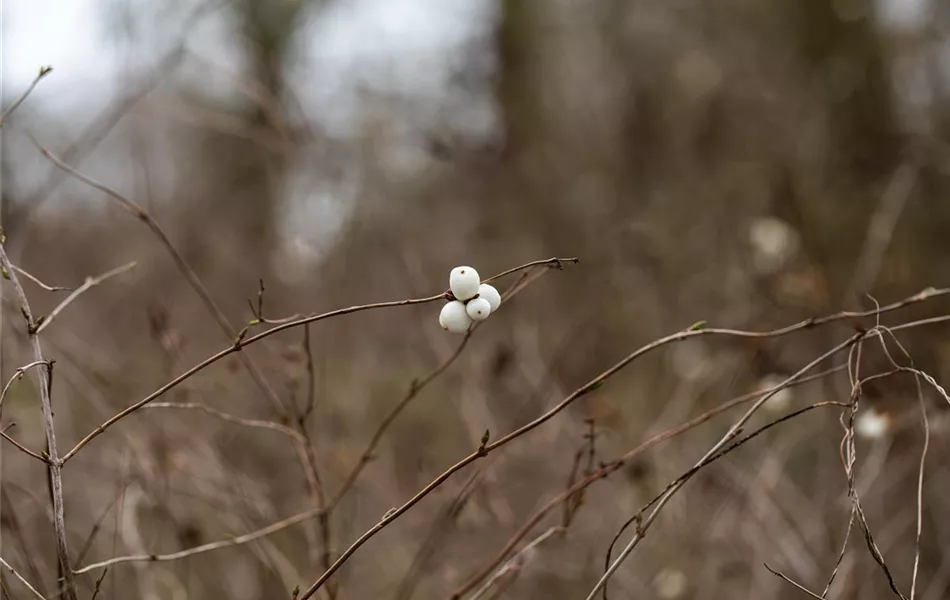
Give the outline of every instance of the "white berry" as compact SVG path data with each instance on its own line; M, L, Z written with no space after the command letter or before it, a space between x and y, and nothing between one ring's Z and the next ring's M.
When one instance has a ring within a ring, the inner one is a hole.
M469 301L466 305L466 311L468 316L475 321L481 321L487 318L491 311L491 303L486 299L480 297Z
M501 297L496 288L488 284L482 284L479 286L478 293L479 297L487 300L490 305L491 312L496 312L501 303Z
M471 323L471 319L466 310L466 306L460 301L451 301L444 305L440 313L439 320L441 326L445 329L453 333L465 333Z
M459 300L465 301L471 298L477 294L479 290L480 278L477 272L474 268L466 266L459 266L451 270L450 275L450 288L454 296Z

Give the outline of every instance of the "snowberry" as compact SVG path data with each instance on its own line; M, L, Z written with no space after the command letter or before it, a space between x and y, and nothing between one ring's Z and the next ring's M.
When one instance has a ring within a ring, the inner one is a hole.
M481 284L478 289L479 298L485 298L489 303L491 312L496 312L501 303L501 297L496 288L488 284Z
M487 318L492 310L490 302L487 299L479 297L471 300L465 305L467 314L473 321L481 321Z
M474 268L466 266L460 266L452 269L450 273L450 288L454 296L459 300L463 301L468 300L474 296L479 292L480 277Z
M465 333L471 323L471 319L466 310L466 306L460 301L451 301L444 305L440 313L439 320L441 326L445 329L453 333Z

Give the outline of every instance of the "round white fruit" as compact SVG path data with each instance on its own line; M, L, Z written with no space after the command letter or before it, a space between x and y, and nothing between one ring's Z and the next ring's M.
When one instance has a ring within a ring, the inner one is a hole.
M491 311L491 303L486 299L480 297L469 301L466 305L466 311L468 316L475 321L481 321L487 318Z
M477 272L474 268L467 266L460 266L452 269L450 273L450 278L449 282L451 291L456 298L463 301L468 300L476 295L479 290L480 278Z
M483 298L489 301L491 312L495 312L499 307L501 303L501 297L496 288L488 284L480 284L478 291L479 298Z
M439 320L441 326L445 329L453 333L465 333L472 321L467 312L465 304L460 301L451 301L444 305L440 313Z

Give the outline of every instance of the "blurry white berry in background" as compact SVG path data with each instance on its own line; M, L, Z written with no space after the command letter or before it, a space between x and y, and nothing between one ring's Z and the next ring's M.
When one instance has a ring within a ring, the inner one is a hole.
M460 301L451 301L444 305L441 311L439 318L440 325L445 329L453 333L465 333L472 321L467 312L465 304Z
M887 414L882 413L872 408L870 408L859 413L855 420L855 432L858 436L870 439L879 439L886 435L891 425L890 419Z
M488 301L490 307L490 311L493 312L497 311L501 303L501 297L496 288L488 284L481 284L478 289L479 298L483 298Z
M479 293L480 277L475 269L467 266L460 266L451 270L450 275L450 289L457 300L465 301L470 299Z
M764 406L766 409L777 412L781 411L787 408L793 399L793 392L791 388L786 387L777 391L766 402ZM758 384L758 392L764 393L783 384L789 378L776 374L769 374L761 379Z
M797 252L799 245L799 235L786 221L773 217L765 217L754 220L749 229L749 239L753 252L753 264L757 271L764 274L774 273L783 267Z
M466 310L469 317L475 321L481 321L487 318L491 311L491 306L488 300L480 297L470 300L466 305Z

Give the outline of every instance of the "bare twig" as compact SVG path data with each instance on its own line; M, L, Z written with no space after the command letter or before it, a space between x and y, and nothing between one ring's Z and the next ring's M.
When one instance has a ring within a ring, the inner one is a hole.
M620 457L602 466L553 498L534 513L508 541L495 557L454 592L451 597L454 600L462 597L492 573L543 518L559 505L567 501L594 483L605 478L651 448L690 430L735 407L766 394L776 393L782 389L801 385L843 371L846 364L792 381L788 380L777 386L736 397L678 426L659 433L646 440Z
M824 600L824 595L818 595L802 585L796 582L784 574L771 568L768 564L764 564L765 568L773 574L789 583L804 593L808 594L810 596L819 600Z
M72 291L72 288L60 286L51 286L43 282L38 278L16 265L12 267L19 273L43 289L51 292L68 291Z
M80 166L92 152L142 99L146 97L176 69L184 57L187 40L193 30L204 22L205 16L227 5L227 2L200 2L183 21L184 25L178 32L178 39L171 45L166 53L147 74L136 81L123 86L123 94L97 115L73 143L62 152L62 159L69 164ZM38 211L68 176L64 173L54 170L43 186L23 203L23 211L27 213L23 218L27 219Z
M53 507L53 518L56 537L57 556L64 579L63 597L67 600L77 600L77 590L72 571L67 542L67 532L65 523L62 481L62 462L58 455L50 392L51 385L49 368L36 370L47 442L47 452L49 456L48 469ZM26 319L35 362L46 362L38 336L34 332L36 325L26 295L18 280L15 272L3 246L0 243L0 261L7 270L19 300L21 311Z
M173 561L224 548L242 545L267 536L315 517L320 513L317 509L310 509L274 523L266 527L244 535L206 544L170 554L146 554L117 557L82 567L74 572L78 575L117 564L133 562L162 562Z
M638 513L637 531L612 564L607 568L605 572L588 595L586 600L593 600L599 591L604 588L608 580L643 538L647 530L668 502L685 484L689 477L682 477L669 486L663 494L656 499L656 506L647 517L642 517L642 512ZM763 396L751 407L733 424L722 438L703 456L691 471L697 470L712 460L737 436L743 426L761 406L776 393L772 392ZM839 352L852 346L864 337L865 333L858 333L824 353L794 374L790 379L797 379L821 363Z
M942 396L950 401L944 389L931 377L915 367L912 357L890 329L877 325L876 329L884 354L897 371L909 372L914 375L918 401L924 429L924 437L919 464L916 495L916 524L915 549L910 596L910 600L914 600L916 593L921 552L921 542L923 514L923 488L925 467L930 443L930 427L921 384L921 378L927 379ZM891 355L884 339L884 333L888 334L898 348L910 363L911 367L905 367L897 363Z
M104 580L109 571L108 569L104 569L100 576L96 579L94 590L90 600L96 600L101 590L101 587Z
M43 79L52 72L53 68L50 66L44 66L39 69L37 77L33 81L20 97L15 100L12 105L5 110L0 115L0 128L2 128L9 117L28 97L39 83Z
M471 332L468 332L452 354L422 380L413 380L406 394L390 411L378 426L356 464L351 470L328 506L328 511L332 512L355 483L363 468L372 460L375 450L388 428L411 401L427 386L442 373L450 367L461 354L471 336Z
M306 359L307 381L307 403L299 418L301 422L305 423L312 413L315 407L316 392L315 369L309 325L304 326L304 339L303 346Z
M233 353L238 352L246 346L256 343L281 331L340 316L368 310L429 303L446 299L446 292L428 297L358 305L304 317L278 325L255 335L242 339L225 349L207 358L164 385L151 394L107 420L84 438L63 457L64 463L72 458L80 449L120 420L156 399L165 393L204 369ZM552 258L544 261L536 261L508 271L510 273L542 264L559 262L567 259Z
M5 560L0 556L0 564L5 568L17 579L37 598L41 600L46 600L46 598L38 591L19 573Z
M44 318L37 328L35 333L39 334L50 324L57 315L79 296L88 290L102 283L111 277L116 276L130 270L136 266L136 262L132 262L116 268L96 277L90 277L86 279L84 283L65 298L60 304L56 306L46 318Z
M49 459L27 448L10 435L4 430L0 430L0 436L15 446L19 450L32 457L44 463L49 464Z
M192 402L176 403L164 403L154 402L142 408L149 409L199 410L224 421L250 427L260 428L275 431L291 438L294 444L298 458L308 482L312 488L318 487L318 483L314 481L309 481L313 475L312 456L308 453L309 444L305 437L292 428L285 425L269 421L244 418L229 414L204 404Z
M50 363L43 361L35 361L18 368L5 385L0 393L0 410L2 410L2 403L9 389L15 381L21 379L25 372L32 368L42 365L47 367Z
M404 504L387 512L379 522L360 536L341 555L330 569L326 571L300 596L300 600L307 600L367 541L416 504L457 472L496 449L523 435L544 423L578 399L601 387L605 381L621 370L638 357L666 344L702 335L720 335L755 338L779 337L790 333L839 320L879 315L939 295L950 293L950 289L937 290L930 288L906 299L869 311L843 311L825 317L809 319L774 331L756 332L726 329L703 329L694 327L655 341L635 351L610 368L593 379L539 417L491 444L486 443L439 475ZM712 455L736 435L743 425L775 392L771 392L760 399L707 455ZM865 334L861 331L812 362L790 379L796 379L821 362L862 339ZM649 522L653 521L668 501L682 486L683 482L679 482L660 502L649 518ZM612 573L641 538L636 536L609 572ZM609 577L606 573L597 586L598 590Z
M232 340L239 334L231 325L201 280L171 241L157 222L146 209L113 189L81 173L58 158L33 139L34 144L38 147L41 153L56 166L86 184L103 192L114 199L131 214L146 224L168 253L179 270L199 297L222 331ZM281 414L286 412L283 403L268 383L257 366L246 353L240 353L240 359L258 387Z

